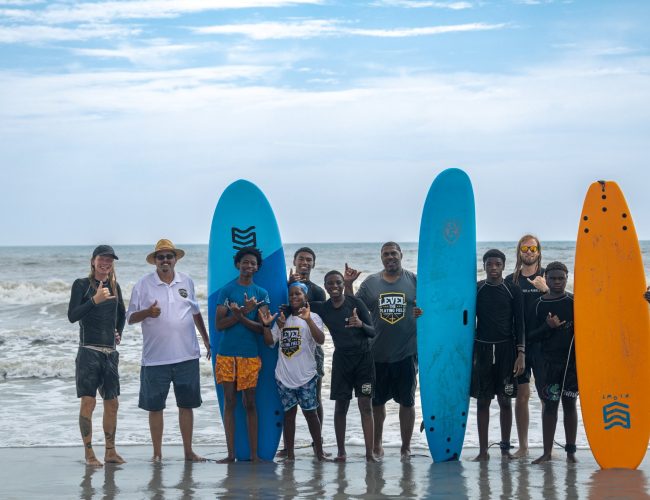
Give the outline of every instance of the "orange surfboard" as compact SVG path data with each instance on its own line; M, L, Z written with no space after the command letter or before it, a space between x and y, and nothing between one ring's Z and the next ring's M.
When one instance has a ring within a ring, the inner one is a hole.
M643 297L646 287L646 283L640 249L632 218L623 194L615 182L599 181L591 185L585 198L576 246L574 289L575 338L576 358L581 410L586 433L594 457L602 468L625 468L634 469L641 463L647 450L650 433L650 316L648 304Z

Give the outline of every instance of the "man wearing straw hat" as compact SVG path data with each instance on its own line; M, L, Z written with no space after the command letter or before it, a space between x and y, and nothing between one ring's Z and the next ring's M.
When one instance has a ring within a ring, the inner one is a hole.
M179 423L186 461L204 461L192 451L193 409L201 405L199 362L200 351L195 328L199 331L207 351L207 357L210 357L209 339L195 294L193 281L189 276L174 270L176 262L186 254L167 239L160 239L152 252L145 257L148 263L156 266L156 270L140 279L133 289L127 313L128 324L142 323L143 345L139 407L149 412L149 423L153 446L153 461L162 460L163 412L170 385L174 384L174 392L179 410Z

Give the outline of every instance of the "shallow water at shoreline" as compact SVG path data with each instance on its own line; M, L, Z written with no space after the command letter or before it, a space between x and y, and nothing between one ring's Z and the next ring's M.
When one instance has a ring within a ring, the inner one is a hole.
M0 447L17 446L27 447L40 445L63 446L76 445L79 439L76 418L79 404L74 391L74 362L78 341L78 326L69 324L66 314L72 280L87 273L92 246L73 247L0 247L0 255L4 263L0 286L0 401ZM147 414L137 408L141 346L141 331L136 327L126 327L120 351L121 402L116 440L121 444L141 444L149 442ZM317 254L317 262L311 278L318 283L331 268L343 269L346 262L364 272L359 281L368 273L380 270L379 243L310 244ZM196 411L195 443L222 446L225 442L217 405L210 363L202 358L201 363L203 406ZM117 275L127 301L132 287L140 276L153 270L143 259L152 248L142 245L114 247L120 258L117 264ZM179 262L178 269L191 275L196 283L200 305L206 318L207 245L178 245L186 250L186 257ZM328 336L325 343L326 369L323 392L325 413L324 436L326 443L334 443L333 422L333 405L329 398L329 373L333 348ZM561 260L573 268L574 242L545 242L544 261ZM384 440L387 447L397 447L400 442L397 405L388 403ZM530 438L530 446L541 445L541 415L539 401L532 386ZM165 438L167 442L180 443L174 399L170 393L166 415ZM353 445L362 443L359 413L353 401L348 419L348 442ZM417 269L417 243L403 243L404 256L403 267L413 270ZM503 250L510 259L514 252L515 242L486 242L477 244L477 256L492 246ZM465 444L469 446L477 445L474 402L472 401ZM491 440L498 440L498 410L495 402L492 406L490 433ZM297 429L297 444L305 444L311 441L303 421L299 417ZM426 452L425 435L417 433L417 424L412 448ZM302 244L284 245L288 270L295 252ZM650 242L641 242L645 262L650 265ZM586 447L587 442L580 424L577 446ZM421 420L420 401L416 397L416 423ZM98 403L94 421L99 425L102 408ZM559 426L555 439L564 442ZM506 267L511 272L513 262L508 260ZM516 433L513 427L513 442L516 446Z

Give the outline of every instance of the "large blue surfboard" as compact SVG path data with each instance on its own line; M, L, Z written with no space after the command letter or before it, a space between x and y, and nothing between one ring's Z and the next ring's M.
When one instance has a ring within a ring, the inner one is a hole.
M469 403L469 394L475 324L476 284L476 238L474 198L470 178L460 169L447 169L438 175L431 186L425 202L421 221L418 252L417 303L424 313L418 320L418 356L421 402L425 431L431 455L435 462L459 460L466 428Z
M226 188L219 200L215 209L211 227L208 262L208 297L210 342L212 353L213 376L216 356L223 333L216 328L216 302L219 291L226 284L238 278L240 272L235 268L233 257L240 248L254 246L262 252L262 265L254 277L254 282L268 291L271 301L270 310L275 313L281 304L287 303L287 280L285 260L278 226L270 204L260 189L248 180L238 180ZM259 351L262 361L262 366L256 391L256 402L258 418L258 456L264 460L272 460L277 450L281 434L284 414L275 383L275 369L277 361L277 347L272 349L264 344L262 335L258 335ZM245 413L239 392L235 416L235 454L237 460L250 460L250 451ZM224 398L222 386L217 384L214 380L222 419L224 408Z

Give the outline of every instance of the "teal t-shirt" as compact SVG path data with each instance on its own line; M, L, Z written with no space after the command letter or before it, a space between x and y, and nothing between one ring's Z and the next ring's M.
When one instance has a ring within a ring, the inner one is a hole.
M258 357L258 339L261 335L250 330L240 323L236 324L222 332L223 336L218 348L218 354L223 356L254 357ZM219 292L217 298L217 306L221 305L226 307L233 302L242 307L245 303L245 293L249 299L255 297L258 303L262 303L268 306L270 302L269 296L267 291L253 283L253 284L246 286L241 285L234 280L224 286ZM258 321L257 316L259 306L245 316L254 321ZM228 316L233 315L229 309Z

